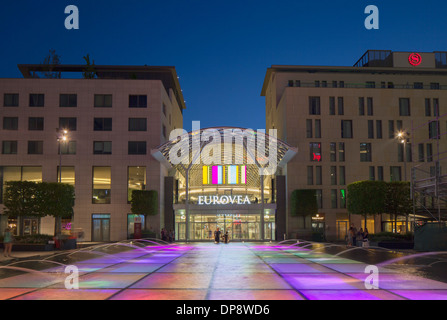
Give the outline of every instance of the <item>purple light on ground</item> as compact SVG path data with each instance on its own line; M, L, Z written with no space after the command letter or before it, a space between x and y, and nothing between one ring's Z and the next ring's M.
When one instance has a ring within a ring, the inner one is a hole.
M304 295L307 299L312 300L401 300L403 299L386 291L380 290L316 290L300 290L300 293Z
M271 264L271 267L279 273L335 273L336 271L324 267L320 265L314 264L291 264L293 263L287 264L279 264L273 263L275 264Z
M447 290L447 284L445 283L412 275L406 274L379 274L379 289L396 290ZM363 282L367 279L368 274L355 273L357 274L349 274L349 275L358 279Z
M447 300L447 290L392 290L391 292L411 300Z
M363 283L358 280L349 277L341 274L336 275L332 274L283 274L284 279L293 287L298 290L310 289L327 290L351 290L358 289L362 288Z

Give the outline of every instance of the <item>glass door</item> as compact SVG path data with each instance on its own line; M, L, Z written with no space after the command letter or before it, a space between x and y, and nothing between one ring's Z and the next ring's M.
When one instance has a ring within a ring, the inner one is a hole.
M104 214L98 215L94 214L92 218L92 241L95 242L106 242L110 241L110 215L108 214Z

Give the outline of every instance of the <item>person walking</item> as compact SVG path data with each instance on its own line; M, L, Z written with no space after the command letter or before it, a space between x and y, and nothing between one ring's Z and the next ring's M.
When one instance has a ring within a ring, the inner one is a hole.
M363 246L365 247L369 247L369 238L368 240L369 233L367 228L365 228L363 239Z
M352 244L353 246L357 246L357 229L356 229L354 224L351 225L352 239Z
M219 229L218 227L214 233L215 244L216 242L217 244L221 242L220 241L221 231Z
M226 233L224 235L224 242L225 244L229 243L229 234L227 230Z
M4 238L3 242L4 246L4 256L7 257L11 257L12 246L13 238L10 228L6 228L4 234Z

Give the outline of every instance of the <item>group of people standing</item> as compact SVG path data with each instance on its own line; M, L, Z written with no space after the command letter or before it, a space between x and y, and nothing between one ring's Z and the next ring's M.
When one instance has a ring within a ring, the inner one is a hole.
M350 224L352 225L348 231L347 240L347 245L350 246L359 246L359 242L361 246L367 246L369 241L368 239L369 233L367 228L366 227L364 231L362 227L358 231L354 224Z
M228 231L224 232L226 233L222 235L222 233L218 227L214 233L214 239L216 244L220 243L220 241L221 237L224 242L225 243L229 243L229 235Z
M174 240L174 231L172 229L168 232L165 228L162 228L161 233L161 237L163 241L166 241L172 243Z

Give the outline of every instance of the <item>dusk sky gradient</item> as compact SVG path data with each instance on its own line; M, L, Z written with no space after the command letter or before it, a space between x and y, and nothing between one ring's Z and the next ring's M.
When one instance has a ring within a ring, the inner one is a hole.
M316 1L283 0L271 1L234 0L228 1L200 0L167 1L139 0L117 1L92 0L88 1L54 0L39 1L17 0L2 3L0 14L0 35L3 44L0 54L0 78L21 77L17 64L39 64L53 47L61 57L63 64L84 64L83 56L89 54L97 65L137 65L176 66L187 107L184 113L184 128L189 131L192 121L201 121L202 128L216 126L236 126L257 129L265 129L265 102L261 90L267 68L273 65L330 65L351 66L369 49L380 49L396 51L447 51L447 1L384 0ZM380 11L380 30L367 30L364 26L366 5L376 5ZM64 11L67 5L76 5L80 12L80 30L66 30L64 26L66 15Z

